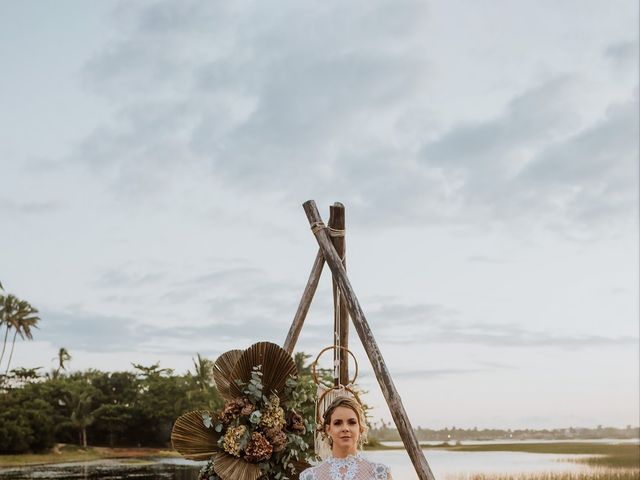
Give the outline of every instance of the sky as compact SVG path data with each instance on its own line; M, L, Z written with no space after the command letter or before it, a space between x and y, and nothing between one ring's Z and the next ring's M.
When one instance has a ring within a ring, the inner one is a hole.
M305 2L103 1L68 0L61 3L0 1L0 280L6 289L40 309L41 322L32 342L17 342L13 366L53 368L56 351L63 346L72 354L70 369L131 370L131 363L156 363L183 373L192 368L196 353L210 357L260 341L284 343L318 248L300 204L313 198L326 221L330 204L345 204L348 275L414 427L547 428L639 425L638 3L632 0L340 1ZM333 341L330 275L326 268L296 348L314 356ZM359 384L376 420L391 418L365 353L353 328L349 342L360 364Z

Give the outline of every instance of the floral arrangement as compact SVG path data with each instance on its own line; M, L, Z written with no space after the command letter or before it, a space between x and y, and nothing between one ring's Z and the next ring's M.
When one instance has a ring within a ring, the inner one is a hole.
M303 436L313 428L298 412L302 411L303 403L309 399L298 391L297 370L289 354L277 345L266 342L261 342L244 351L234 350L224 354L214 363L214 380L225 401L224 407L218 412L200 411L190 412L177 419L172 434L172 441L175 449L188 459L209 460L200 473L199 480L255 480L259 479L296 480L303 469L309 466L308 461L314 458L314 452Z

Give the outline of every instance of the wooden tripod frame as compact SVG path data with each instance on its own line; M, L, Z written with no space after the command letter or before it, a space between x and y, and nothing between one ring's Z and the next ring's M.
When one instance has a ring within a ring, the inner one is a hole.
M339 328L340 345L348 347L348 329L347 312L364 347L404 445L408 453L420 480L436 480L421 449L402 403L362 309L347 276L344 260L345 243L343 237L332 237L327 227L323 223L314 201L310 200L302 204L312 230L320 247L296 314L282 348L292 354L317 287L325 261L332 272L334 300L334 309L337 305L341 311L336 311L336 317L344 321L338 322ZM329 227L335 230L344 230L344 206L336 202L331 208ZM348 373L347 358L340 357L340 381L344 386L348 381ZM337 302L338 292L342 301Z

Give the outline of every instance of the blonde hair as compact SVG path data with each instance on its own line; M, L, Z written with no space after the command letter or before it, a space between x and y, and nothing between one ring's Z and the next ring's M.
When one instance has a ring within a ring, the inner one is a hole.
M365 417L363 409L359 401L352 397L348 396L343 396L335 398L327 408L323 415L322 432L326 432L326 428L330 425L332 416L335 410L340 407L350 408L356 414L360 429L360 435L358 443L358 447L362 447L362 445L366 443L367 437L367 429Z

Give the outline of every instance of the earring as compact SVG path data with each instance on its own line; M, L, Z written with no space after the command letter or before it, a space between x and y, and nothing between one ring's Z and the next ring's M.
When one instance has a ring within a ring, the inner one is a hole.
M362 450L364 446L367 442L367 436L365 431L361 431L359 435L357 443L358 447L358 448Z
M332 446L333 442L333 439L325 432L327 431L321 431L320 435L321 435L322 440L327 442L329 446Z

